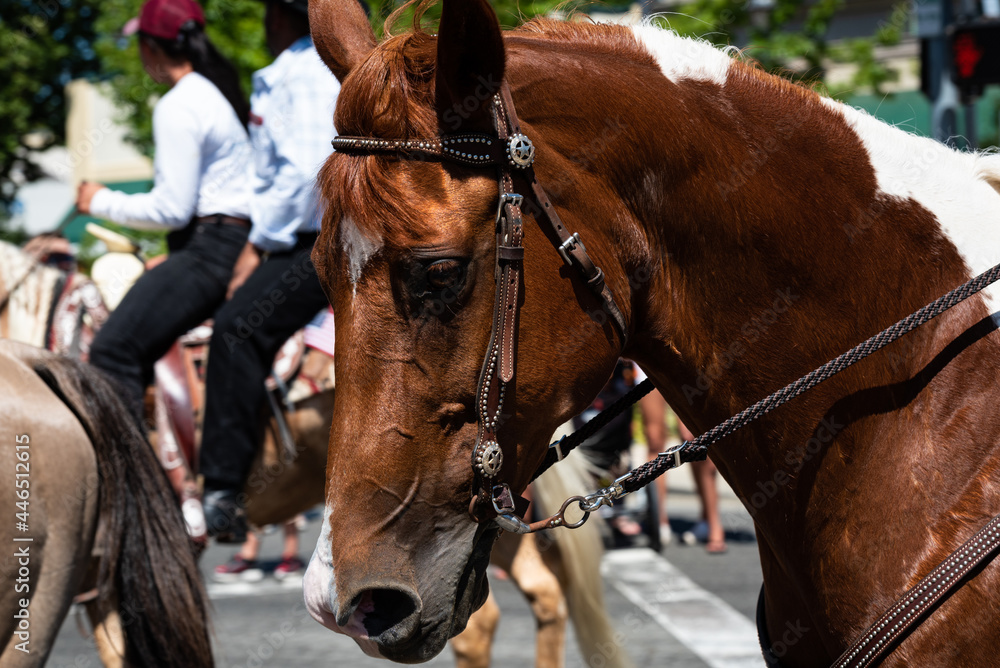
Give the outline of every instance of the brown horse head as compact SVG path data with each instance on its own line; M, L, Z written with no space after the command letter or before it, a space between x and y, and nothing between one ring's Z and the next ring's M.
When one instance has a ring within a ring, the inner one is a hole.
M612 327L581 277L562 261L540 228L526 219L516 371L508 384L498 434L504 456L499 478L520 494L541 461L552 429L587 405L623 354L639 363L687 425L698 433L766 396L997 262L1000 158L958 153L891 127L748 65L713 47L664 30L536 21L503 36L486 0L445 0L438 38L418 31L376 43L356 0L312 2L316 47L343 84L335 119L339 134L378 140L423 140L465 132L493 134L492 99L502 80L508 82L523 130L536 146L535 172L567 229L580 234L625 317L624 333ZM423 660L438 652L486 595L484 571L497 528L468 512L477 484L470 461L477 436L477 385L491 335L496 290L498 173L399 153L334 153L319 176L327 214L313 257L336 312L338 388L328 458L327 519L304 584L309 610L325 625L353 636L366 651L402 661ZM995 372L1000 349L989 314L999 303L980 295L713 447L713 460L755 517L765 579L769 629L802 621L815 635L786 649L790 665L828 665L860 629L969 533L963 519L1000 513L1000 423ZM978 596L996 606L997 575L954 604L973 614ZM1000 639L1000 615L980 623L981 636Z
M487 596L486 565L499 529L469 516L473 487L472 451L477 437L476 389L490 337L495 295L497 171L388 156L334 154L319 177L328 209L314 258L336 314L338 384L328 466L327 523L307 578L307 599L313 615L330 628L353 636L367 652L405 661L424 660L439 652ZM487 2L446 2L438 39L421 32L390 38L378 46L354 0L318 4L312 16L317 48L342 82L335 122L339 134L391 139L428 138L458 131L494 132L489 103L504 77L505 49L496 18ZM609 324L585 311L598 309L583 282L564 269L559 256L538 230L529 230L523 280L529 292L521 310L516 376L507 386L500 436L505 453L503 478L517 494L525 489L555 428L583 408L613 370L620 342ZM592 256L601 261L607 238L586 238ZM593 371L582 378L578 368L584 360Z

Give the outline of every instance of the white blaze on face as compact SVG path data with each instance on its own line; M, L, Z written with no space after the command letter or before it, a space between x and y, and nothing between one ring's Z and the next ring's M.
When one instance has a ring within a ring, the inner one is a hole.
M339 228L340 239L343 251L348 258L348 274L355 289L362 272L368 262L382 247L383 243L381 239L372 239L361 232L350 217L344 217L341 221Z
M953 244L968 266L972 278L1000 263L1000 193L990 183L1000 185L1000 155L981 155L956 151L928 138L918 137L881 122L861 110L824 98L824 103L841 115L854 130L865 147L876 175L879 189L888 196L914 200L936 217L943 235ZM991 313L1000 309L1000 289L993 287L981 292ZM920 258L914 258L914 267L920 266Z
M346 629L337 625L334 611L337 605L336 581L332 560L331 530L330 523L331 508L328 504L324 511L324 518L317 544L303 579L303 594L307 610L316 621L333 631L351 636L363 651L370 656L381 657L377 645L367 637L366 629L353 619Z
M325 626L337 631L333 612L336 596L332 558L330 518L331 509L328 505L324 510L324 516L322 526L314 552L311 558L303 580L303 593L307 609L314 619Z

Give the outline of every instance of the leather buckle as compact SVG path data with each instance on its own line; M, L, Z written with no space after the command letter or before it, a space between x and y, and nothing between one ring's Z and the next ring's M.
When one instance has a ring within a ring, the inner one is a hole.
M516 207L521 205L523 201L523 196L516 193L505 193L499 198L499 202L495 222L498 227L499 226L504 215L504 207L508 203Z
M681 451L688 442L684 442L658 454L661 456L667 456L672 458L672 466L669 468L679 468L682 464L681 455Z
M496 514L495 521L502 529L512 533L522 534L531 533L531 528L517 514L516 504L507 483L502 484L493 486L491 496L493 508Z
M579 233L573 233L570 237L565 240L562 244L557 247L559 253L567 265L573 266L573 262L569 254L570 252L575 251L578 245L585 253L586 249L581 240Z

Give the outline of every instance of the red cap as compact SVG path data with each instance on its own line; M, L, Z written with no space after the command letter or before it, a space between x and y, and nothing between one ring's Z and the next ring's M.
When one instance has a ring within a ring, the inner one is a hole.
M199 4L193 0L148 0L142 7L137 23L133 20L128 22L123 31L127 35L139 31L149 35L174 41L178 36L182 25L192 20L204 27L205 22L204 13Z

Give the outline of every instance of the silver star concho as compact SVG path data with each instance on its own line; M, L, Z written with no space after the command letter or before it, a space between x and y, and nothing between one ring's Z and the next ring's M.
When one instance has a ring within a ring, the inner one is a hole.
M535 148L532 142L526 135L518 133L511 136L508 143L508 153L510 163L520 168L527 168L533 163L535 152Z
M503 454L497 442L495 441L486 441L478 446L476 450L475 467L480 474L489 478L495 477L502 467Z

